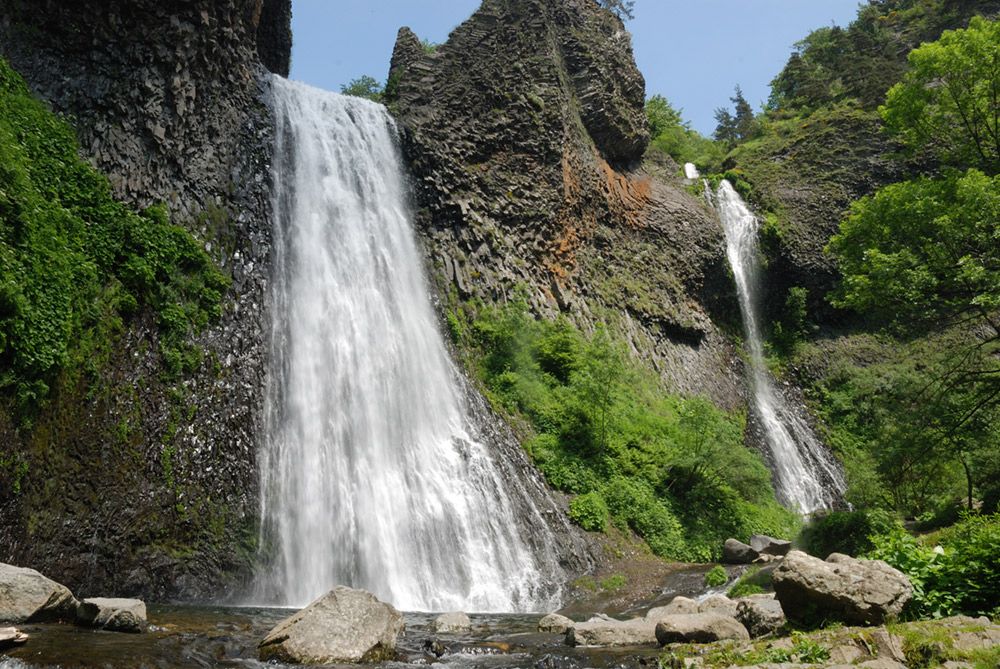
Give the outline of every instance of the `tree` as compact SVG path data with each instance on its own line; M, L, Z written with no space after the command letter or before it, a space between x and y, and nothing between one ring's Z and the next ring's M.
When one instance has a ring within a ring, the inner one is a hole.
M622 20L634 20L634 8L635 0L599 0L599 4L604 8L616 14Z
M902 81L891 88L880 111L888 128L913 150L928 148L945 163L963 167L977 167L992 175L1000 172L1000 22L974 17L966 30L945 31L938 41L925 44L910 52L908 58L910 69Z
M364 98L377 102L382 102L384 92L384 88L377 80L368 75L364 75L351 81L347 84L341 86L341 94Z
M715 112L715 118L717 125L714 136L717 141L724 142L731 148L739 142L748 140L754 136L757 126L752 107L745 98L739 85L735 86L735 94L730 99L734 106L734 113L727 108L718 108Z
M680 111L674 108L668 100L663 95L654 95L646 102L645 109L649 126L650 136L654 139L671 128L687 126L683 123Z

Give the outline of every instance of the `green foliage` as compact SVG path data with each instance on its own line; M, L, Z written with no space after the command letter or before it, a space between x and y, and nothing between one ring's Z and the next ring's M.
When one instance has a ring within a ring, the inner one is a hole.
M771 343L779 354L786 355L792 352L797 344L805 339L809 330L807 322L808 314L808 289L794 285L786 295L785 303L779 319L772 324Z
M874 548L867 554L870 558L883 560L908 575L914 590L914 596L907 608L907 615L920 618L940 617L962 613L973 615L995 615L1000 595L1000 562L997 558L1000 553L1000 515L982 516L970 515L938 536L939 546L931 546L910 535L900 528L873 538Z
M184 342L220 312L220 300L227 283L197 242L188 232L168 222L165 209L156 206L138 215L113 199L106 179L77 157L78 148L72 129L31 97L22 79L0 59L0 371L0 392L13 398L16 411L26 420L47 396L55 378L76 349L94 350L96 340L105 340L121 329L121 322L142 308L151 308L159 323L161 348L170 373L189 369L197 354ZM91 366L97 362L81 354L80 366Z
M726 569L720 565L716 565L705 574L704 582L706 587L712 588L721 586L727 583L729 578Z
M943 162L963 167L978 167L992 174L1000 170L1000 22L973 17L967 29L947 31L936 41L925 44L909 53L908 60L910 67L903 80L889 90L885 104L879 109L889 130L894 132L912 149L931 148Z
M727 596L734 599L764 592L764 586L770 584L770 577L761 571L759 566L751 566L736 582L727 592Z
M824 560L832 553L841 553L853 556L858 556L874 549L873 536L891 533L899 524L889 513L879 509L865 509L856 511L835 511L813 518L802 530L796 542L807 552Z
M613 592L621 589L627 584L627 580L624 574L613 574L600 581L599 585L601 589L607 592Z
M622 20L634 20L634 8L635 0L598 0L599 4L604 8L614 13Z
M755 533L788 534L797 520L774 501L768 470L758 455L742 445L743 421L725 413L703 398L683 398L663 392L657 379L635 365L603 327L587 338L564 317L553 321L534 320L521 302L501 308L456 311L456 319L468 321L450 329L464 335L463 347L473 353L471 363L496 406L525 418L535 434L524 441L526 449L552 486L577 496L570 507L578 524L595 528L607 517L621 529L630 529L642 537L659 556L706 561L719 554L725 537Z
M593 491L576 497L571 500L569 508L569 517L586 531L602 532L605 530L609 513L607 505L599 492Z
M385 91L385 87L372 77L368 75L362 75L362 76L352 80L348 83L341 86L340 92L345 95L364 98L375 102L382 103Z
M692 128L689 122L683 121L680 110L675 109L663 95L654 95L647 102L645 108L650 130L651 144L653 148L672 157L677 163L682 164L689 162L694 164L703 172L717 171L721 164L724 152L721 145L703 136Z

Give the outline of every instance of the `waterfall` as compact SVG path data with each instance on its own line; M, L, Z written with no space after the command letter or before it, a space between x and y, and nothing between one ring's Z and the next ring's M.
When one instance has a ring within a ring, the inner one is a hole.
M338 584L367 589L403 610L527 611L557 608L562 574L554 556L528 546L549 546L545 521L516 479L505 472L476 434L461 384L438 329L416 243L394 122L381 105L273 78L276 145L274 164L274 230L271 355L265 411L266 437L261 451L262 559L268 567L258 580L258 601L301 606Z
M751 387L756 414L764 431L777 494L782 503L805 514L830 508L841 499L845 486L840 468L800 414L779 392L765 366L758 299L759 281L759 264L757 244L758 220L729 182L723 180L718 188L715 203L725 234L728 258L734 276L742 315L751 370Z

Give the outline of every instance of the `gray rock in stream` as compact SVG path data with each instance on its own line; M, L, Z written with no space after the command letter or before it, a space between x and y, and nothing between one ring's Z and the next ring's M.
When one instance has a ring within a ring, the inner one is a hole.
M17 624L27 622L73 621L78 602L68 588L47 578L35 570L0 563L0 622Z
M752 547L733 538L730 538L725 541L723 548L722 559L723 564L749 564L759 555Z
M543 617L539 622L538 627L538 631L543 633L564 634L575 625L574 621L567 617L556 613L550 613Z
M750 546L755 553L776 556L786 556L791 549L791 542L787 540L778 539L765 535L756 534L751 536L750 541Z
M573 646L609 647L622 646L655 646L657 642L655 633L656 621L645 618L623 621L611 619L601 619L594 618L582 623L575 623L568 631L566 637L566 644Z
M439 633L454 633L467 632L471 630L471 621L468 615L463 612L448 612L440 615L434 620L434 630Z
M28 635L13 627L0 628L0 651L8 649L18 645L24 644L28 640Z
M141 633L146 631L148 627L147 613L145 603L136 599L108 598L89 598L80 603L76 611L76 625L101 629L108 631L132 633Z
M339 586L275 626L258 646L259 659L266 661L274 660L302 664L329 664L385 661L393 658L398 639L404 628L403 616L393 607L380 601L373 595L365 591Z
M767 597L749 597L738 600L735 618L748 630L751 637L755 638L776 632L785 624L786 618L780 603L776 599Z
M666 616L658 621L655 628L655 636L660 645L682 642L705 643L729 639L747 641L750 637L746 629L740 622L728 616L716 613L700 613L696 614L683 614Z

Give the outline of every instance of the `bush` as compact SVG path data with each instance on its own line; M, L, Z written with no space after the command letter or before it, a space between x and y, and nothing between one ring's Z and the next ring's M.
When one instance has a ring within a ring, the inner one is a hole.
M751 595L764 593L765 586L770 586L771 581L770 572L761 572L760 567L754 566L748 569L727 592L727 596L734 599Z
M931 546L907 533L900 527L873 539L874 547L866 557L884 560L907 575L914 589L914 597L907 606L906 615L910 617L940 617L962 613L970 615L996 615L1000 599L1000 515L981 516L967 515L957 524L938 535L939 545Z
M720 565L716 565L706 573L704 580L705 585L710 588L722 586L728 581L728 574L725 568Z
M853 556L859 556L873 549L872 537L892 532L898 524L889 513L878 509L852 511L836 511L814 518L802 530L796 542L807 552L824 560L832 553L841 553Z
M608 508L602 496L596 490L576 497L570 502L569 511L570 518L582 528L588 531L601 532L605 531L608 514Z

